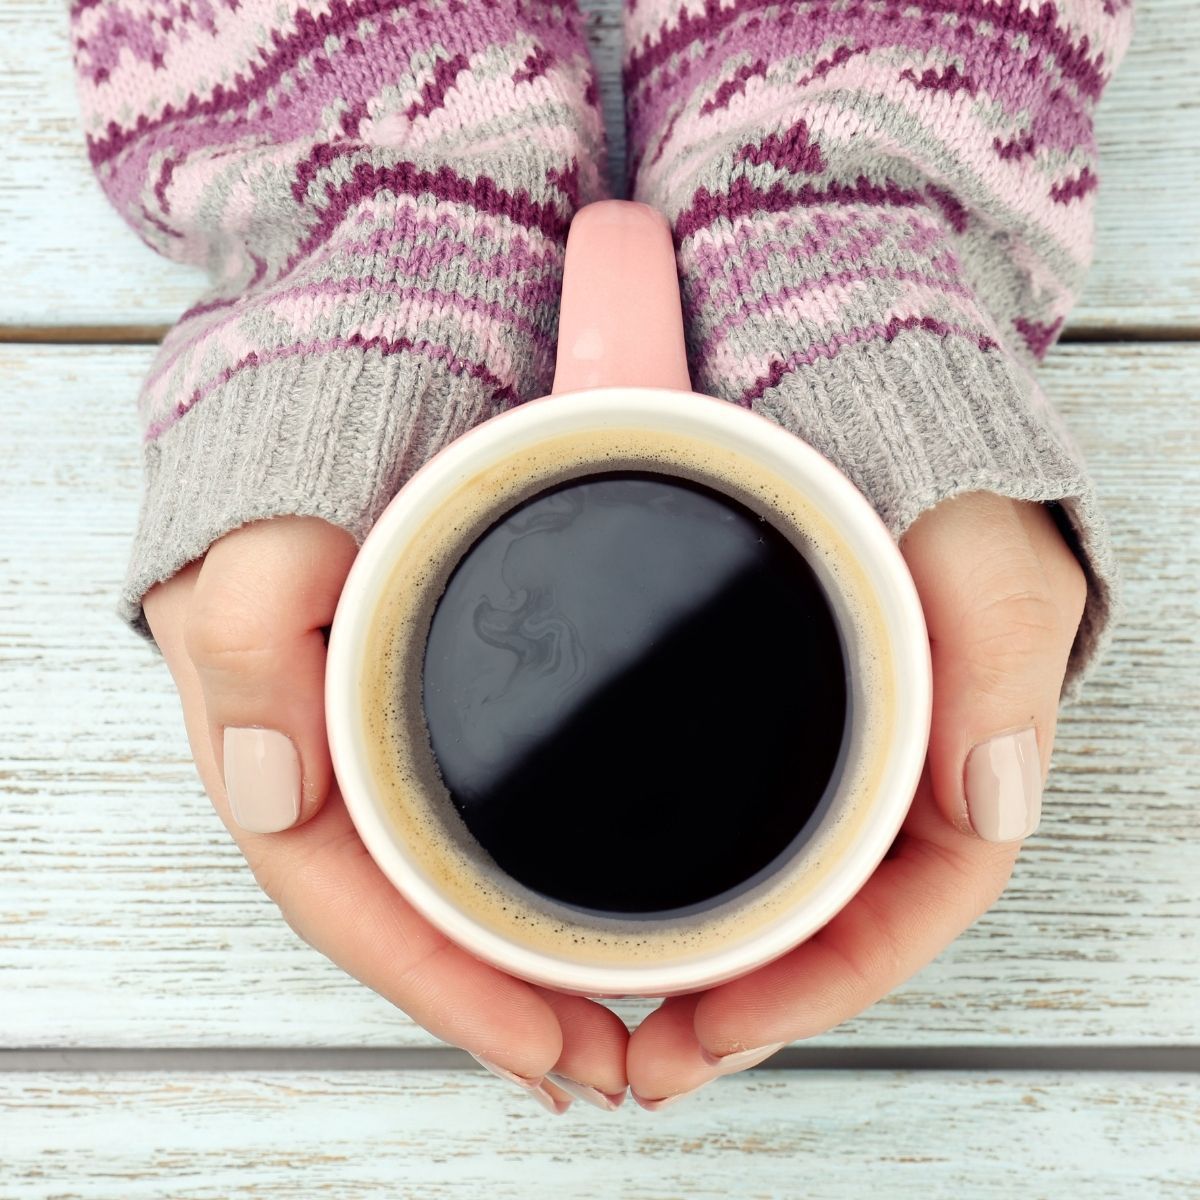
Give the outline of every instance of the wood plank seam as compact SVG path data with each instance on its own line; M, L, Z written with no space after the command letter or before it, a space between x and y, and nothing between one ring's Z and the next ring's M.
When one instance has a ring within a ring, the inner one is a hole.
M448 1047L255 1047L151 1047L47 1049L0 1049L0 1073L33 1072L283 1072L312 1071L367 1072L392 1071L479 1071L478 1063L464 1051ZM1200 1045L1061 1045L1031 1043L1011 1046L792 1046L752 1069L776 1071L982 1071L1161 1072L1175 1074L1200 1074Z

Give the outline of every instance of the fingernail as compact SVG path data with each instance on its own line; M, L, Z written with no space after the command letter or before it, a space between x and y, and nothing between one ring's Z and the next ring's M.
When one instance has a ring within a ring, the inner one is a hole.
M624 1091L613 1094L604 1093L598 1089L571 1079L556 1073L550 1073L547 1077L559 1087L573 1096L604 1111L614 1111L621 1105L626 1095Z
M1002 735L981 743L972 749L966 761L964 780L968 812L972 826L980 837L990 842L1005 842L1029 837L1041 821L1042 777L1036 730L1030 727L1019 732Z
M708 1080L692 1089L656 1100L644 1099L631 1089L631 1094L637 1103L646 1111L655 1112L663 1109L686 1097L694 1094L710 1084L713 1080Z
M239 728L225 727L223 740L225 783L234 820L245 830L260 833L278 832L295 825L300 813L300 760L294 745L287 736L275 730L250 727Z
M718 1066L729 1072L737 1071L754 1065L770 1057L789 1043L780 1042L722 1056L713 1056L701 1047L701 1053L704 1060L709 1066Z
M544 1085L545 1076L539 1077L523 1077L469 1051L476 1061L487 1070L498 1077L516 1084L529 1093L549 1112L560 1115L566 1111L570 1102L557 1100Z

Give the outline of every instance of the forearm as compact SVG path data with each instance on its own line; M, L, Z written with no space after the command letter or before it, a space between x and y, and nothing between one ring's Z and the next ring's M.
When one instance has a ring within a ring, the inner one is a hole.
M1098 177L1092 119L1095 105L1127 44L1132 21L1129 4L1069 1L1033 7L1006 0L930 0L885 6L862 3L740 3L731 7L685 5L685 15L666 14L671 5L640 0L627 19L626 88L636 192L641 198L672 205L682 254L702 268L713 225L760 213L821 209L831 214L805 255L844 269L827 273L832 285L881 280L918 315L933 306L984 336L1003 340L1023 359L1041 358L1060 327L1090 262L1094 194Z
M1070 3L1038 7L985 0L914 0L910 3L744 2L730 7L638 0L626 17L625 79L635 196L665 210L675 226L693 386L774 418L826 454L863 490L898 539L921 512L960 492L979 489L1053 505L1089 579L1089 601L1067 671L1073 689L1109 627L1118 576L1107 531L1077 446L1030 373L1061 327L1090 260L1096 178L1092 111L1130 35L1128 5Z
M91 160L111 202L154 250L207 268L212 287L167 335L138 400L145 440L146 494L123 600L123 615L144 632L139 596L232 528L249 520L290 512L325 517L361 538L406 477L446 442L495 411L550 389L565 234L575 207L601 195L603 130L578 12L535 0L476 5L336 0L283 13L268 0L245 0L238 6L191 6L186 16L136 16L116 2L73 9L77 74Z

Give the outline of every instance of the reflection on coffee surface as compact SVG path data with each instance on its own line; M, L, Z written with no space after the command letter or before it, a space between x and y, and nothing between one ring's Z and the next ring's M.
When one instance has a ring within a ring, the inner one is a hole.
M655 914L709 900L749 880L799 840L833 776L847 727L846 666L834 614L818 578L792 542L740 503L699 484L658 473L624 471L589 476L537 494L491 526L459 561L434 612L424 657L422 696L432 749L450 797L472 835L504 871L529 888L567 905L614 914Z

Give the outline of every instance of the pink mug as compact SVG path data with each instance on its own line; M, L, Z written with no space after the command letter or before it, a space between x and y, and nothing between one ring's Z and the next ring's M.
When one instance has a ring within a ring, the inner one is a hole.
M365 540L348 576L331 629L326 674L327 727L336 776L361 840L390 880L429 922L478 958L523 979L565 992L598 998L663 997L707 988L754 970L808 938L842 908L874 871L900 829L922 771L929 734L932 689L928 638L919 599L898 547L866 498L835 466L796 436L750 410L691 391L671 230L663 216L645 204L601 200L576 213L567 242L553 394L522 404L470 430L423 466L389 504ZM422 763L421 714L415 702L385 718L414 728L410 760L383 746L380 706L383 637L422 639L430 615L414 601L419 580L449 575L454 531L507 511L533 491L562 445L593 447L596 462L581 462L579 474L592 472L606 454L715 462L734 465L771 517L811 533L812 564L851 638L846 685L853 702L843 770L819 826L799 851L753 888L703 912L635 922L567 911L508 879L456 827L448 796Z

